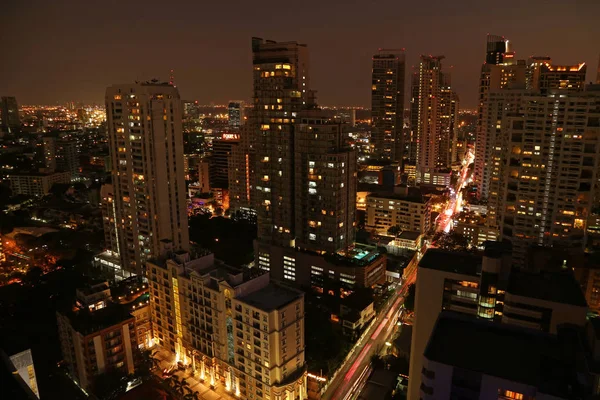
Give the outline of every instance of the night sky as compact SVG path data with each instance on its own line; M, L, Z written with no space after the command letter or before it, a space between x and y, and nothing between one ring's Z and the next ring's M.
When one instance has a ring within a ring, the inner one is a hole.
M475 107L479 69L484 58L486 33L503 35L512 41L519 59L534 55L551 55L556 63L588 62L588 81L595 76L600 50L600 0L505 0L501 1L443 0L415 1L391 0L250 1L102 0L0 0L0 95L15 95L20 104L54 104L68 101L103 102L104 90L110 84L157 78L167 80L169 68L174 68L176 81L183 98L208 103L222 104L231 99L251 99L251 37L256 36L281 41L293 40L308 44L310 50L312 85L318 92L318 104L369 106L371 57L378 47L407 48L407 67L416 64L420 54L446 55L445 66L453 65L453 83L461 99L461 107Z

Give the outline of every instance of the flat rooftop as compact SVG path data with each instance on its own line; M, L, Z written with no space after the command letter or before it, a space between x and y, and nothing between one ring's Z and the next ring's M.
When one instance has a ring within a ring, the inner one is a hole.
M453 273L475 276L479 276L481 272L482 256L465 252L461 252L449 251L436 248L430 248L425 253L419 263L419 268L425 268L438 270Z
M541 392L563 398L580 398L572 391L578 388L573 359L584 350L577 342L577 335L571 335L569 331L563 335L551 335L529 329L479 320L469 316L444 311L439 316L423 356L431 361L492 376L535 387Z
M68 317L74 329L78 332L84 335L91 334L121 323L133 317L126 308L120 305L110 305L110 306L91 312L86 309L78 311L69 311L63 314Z
M399 239L412 240L417 240L421 235L421 233L420 232L412 231L402 231L398 237Z
M272 282L268 284L268 285L261 289L242 297L238 297L237 300L241 301L259 309L266 311L270 311L279 309L294 301L303 297L305 295L301 292Z
M507 292L516 295L548 301L552 302L568 304L581 307L587 307L587 303L580 285L576 280L572 272L568 270L563 271L555 271L549 272L543 271L539 273L531 273L520 271L511 271Z

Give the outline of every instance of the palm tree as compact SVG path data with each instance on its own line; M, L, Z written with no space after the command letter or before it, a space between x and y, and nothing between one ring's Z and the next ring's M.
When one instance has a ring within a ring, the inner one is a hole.
M197 391L193 391L192 393L191 389L188 389L189 392L183 396L183 400L199 400L199 392Z
M176 389L180 395L182 395L184 394L184 390L189 390L189 384L183 377L179 383L179 387Z

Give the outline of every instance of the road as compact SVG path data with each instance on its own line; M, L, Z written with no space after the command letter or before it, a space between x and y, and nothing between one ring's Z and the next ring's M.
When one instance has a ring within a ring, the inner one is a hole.
M469 169L469 165L473 162L474 156L470 148L468 149L463 160L461 171L455 188L452 189L448 203L440 215L438 215L436 232L449 232L452 227L452 221L454 214L458 213L462 208L463 203L462 192L461 192L468 182L470 177L468 173Z
M362 382L368 377L371 358L373 354L379 353L392 333L393 329L397 322L399 311L409 286L416 280L416 265L418 262L418 258L416 254L407 267L411 272L408 273L401 287L389 301L385 309L381 311L377 317L375 322L364 335L362 340L356 344L352 351L355 351L337 373L332 381L331 381L322 397L323 400L333 399L331 400L349 400L360 391Z

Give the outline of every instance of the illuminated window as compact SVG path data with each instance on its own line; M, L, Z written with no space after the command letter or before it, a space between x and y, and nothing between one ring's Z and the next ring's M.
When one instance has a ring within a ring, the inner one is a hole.
M312 240L316 240L316 234L310 233L309 235L309 239Z
M333 242L334 238L333 240L333 237L328 237L328 241L331 242Z

